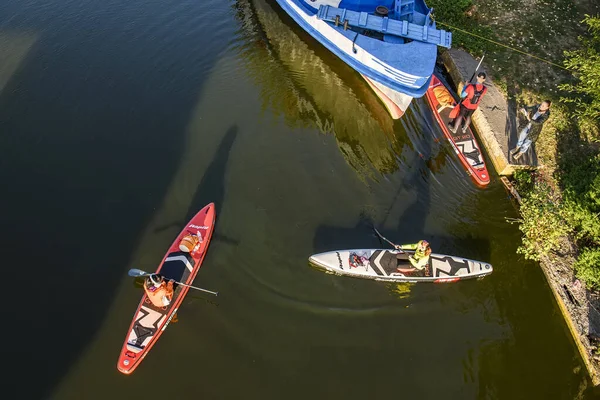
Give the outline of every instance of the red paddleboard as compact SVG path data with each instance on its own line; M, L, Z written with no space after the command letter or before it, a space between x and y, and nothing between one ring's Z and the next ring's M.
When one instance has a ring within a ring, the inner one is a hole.
M214 204L210 203L201 210L191 219L173 242L156 271L164 276L166 280L172 279L187 284L192 284L200 268L206 254L214 228L216 213ZM146 356L150 350L158 340L177 311L189 289L190 288L175 284L172 302L167 307L157 307L153 305L144 293L128 331L120 354L117 366L118 370L125 374L131 374ZM180 247L183 238L191 234L196 235L199 231L202 241L190 252L181 251Z
M451 91L434 74L426 94L427 99L434 113L436 119L446 136L452 145L461 162L468 172L474 179L477 184L483 186L489 184L490 180L489 174L479 146L470 127L469 126L464 134L459 127L456 134L450 131L448 124L452 119L450 115L456 104L456 97L453 96Z

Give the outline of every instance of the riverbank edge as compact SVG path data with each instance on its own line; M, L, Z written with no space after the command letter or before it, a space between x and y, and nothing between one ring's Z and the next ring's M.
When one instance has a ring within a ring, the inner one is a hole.
M595 387L600 386L600 369L597 364L593 362L594 354L594 348L588 337L590 333L590 320L589 311L595 309L589 300L590 296L585 288L564 287L564 281L565 275L571 285L575 280L572 266L574 261L574 257L566 255L562 257L543 257L539 263L557 303L560 311L586 368L592 383ZM512 136L516 136L516 105L508 102L500 90L489 79L485 82L488 90L479 107L472 117L472 123L497 173L501 176L511 176L518 168L527 168L527 166L510 164L508 156L509 146ZM478 61L465 51L458 49L451 49L442 52L440 58L456 87L457 92L461 91L465 81L469 79L477 66ZM520 204L520 198L515 188L507 186L504 179L504 184L511 193L517 193L516 199ZM576 312L574 302L569 296L579 303L579 308L589 312ZM569 253L573 254L573 246L568 244L571 249Z

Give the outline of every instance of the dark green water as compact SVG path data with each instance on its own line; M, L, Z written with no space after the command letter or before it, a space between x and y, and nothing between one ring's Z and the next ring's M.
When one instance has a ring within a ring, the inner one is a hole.
M185 399L331 399L399 398L414 399L580 399L590 390L585 371L539 267L515 254L521 234L504 219L518 216L497 177L485 191L474 186L447 145L423 99L415 100L402 120L392 121L362 78L301 31L271 0L204 1L6 0L0 3L0 164L2 221L0 231L7 291L2 335L2 390L11 399L119 399L149 397ZM141 292L127 275L128 268L154 269L188 215L213 200L218 210L216 235L195 284L221 292L215 300L190 292L178 317L132 377L116 372L117 357ZM388 238L404 243L427 237L436 251L492 262L496 272L484 280L445 285L394 285L328 275L307 265L308 255L326 250L381 246L368 226L374 222Z

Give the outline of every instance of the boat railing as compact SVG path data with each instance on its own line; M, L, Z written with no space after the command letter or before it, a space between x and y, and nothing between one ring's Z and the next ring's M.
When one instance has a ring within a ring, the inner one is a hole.
M415 2L414 0L395 0L394 7L394 11L397 19L405 19L410 22L413 22L413 18Z
M425 25L433 25L434 21L433 14L433 8L430 8L426 16L426 20Z
M387 17L383 17L365 12L359 12L343 8L339 8L327 5L321 5L317 13L317 18L326 21L335 23L337 25L342 24L345 31L349 26L361 29L380 32L384 34L388 34L449 48L451 47L452 37L452 33L432 27L428 24L422 25L409 22L405 20L398 20Z

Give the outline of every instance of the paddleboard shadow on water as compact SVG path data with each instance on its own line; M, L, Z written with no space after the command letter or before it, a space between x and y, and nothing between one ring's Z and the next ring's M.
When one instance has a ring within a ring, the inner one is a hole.
M213 203L218 211L222 208L225 192L225 177L231 151L238 134L238 129L237 125L233 125L227 131L217 149L214 157L205 173L192 198L184 221L187 221L193 217L198 209L202 208L204 204Z
M213 202L218 211L222 206L225 194L225 176L230 154L238 133L238 127L233 124L227 131L217 149L214 157L197 187L188 207L186 215L183 219L159 226L153 232L161 232L173 228L177 231L189 220L194 216L198 209L202 208L206 204ZM239 245L239 240L214 232L212 239L228 244L235 245ZM218 229L218 224L214 229Z

